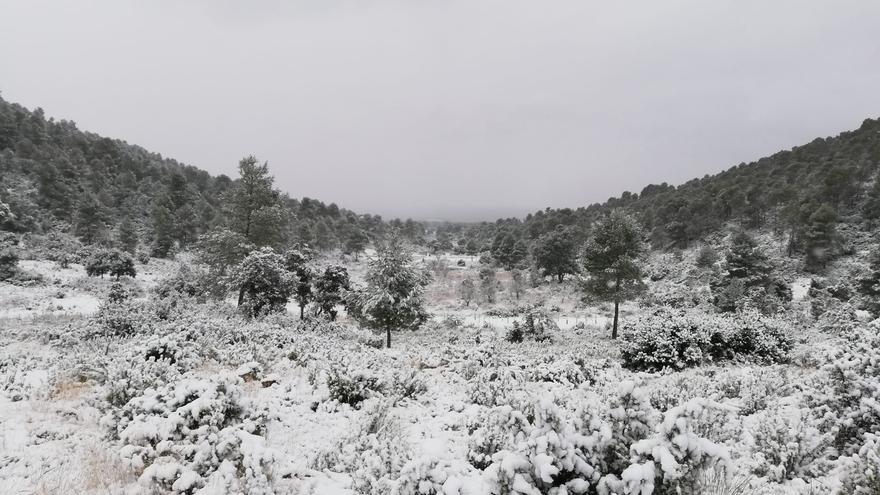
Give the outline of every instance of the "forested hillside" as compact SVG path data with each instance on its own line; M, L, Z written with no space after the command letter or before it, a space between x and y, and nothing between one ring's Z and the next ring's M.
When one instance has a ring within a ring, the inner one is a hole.
M41 109L30 110L0 98L0 202L9 213L0 216L0 230L40 234L58 232L74 234L85 244L117 245L134 243L143 252L165 257L171 249L184 249L209 228L226 225L230 212L227 197L236 181L224 175L213 176L204 171L120 140L104 137L78 129L73 121L48 119ZM365 237L380 235L387 226L379 216L362 215L310 198L295 199L279 193L279 201L284 204L283 221L287 241L305 242L322 249L361 243ZM232 163L240 157L230 157Z
M842 133L835 137L817 139L807 144L747 164L743 163L718 174L692 180L676 187L666 183L646 185L639 193L626 192L603 203L579 208L546 209L519 219L500 219L496 222L468 225L448 224L437 229L437 244L451 246L462 252L474 253L489 249L495 258L524 260L528 249L558 229L563 229L579 243L586 238L593 223L616 208L623 208L633 214L650 234L653 249L683 248L728 225L740 226L745 229L768 228L785 237L789 255L814 254L821 250L821 257L831 257L845 247L846 240L836 233L838 224L844 223L856 230L867 231L874 229L880 216L880 121L867 118L857 130ZM820 268L827 259L808 260L808 265Z

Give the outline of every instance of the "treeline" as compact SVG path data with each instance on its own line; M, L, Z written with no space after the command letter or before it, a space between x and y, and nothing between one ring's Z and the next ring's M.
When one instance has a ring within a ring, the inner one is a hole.
M648 185L638 193L626 192L603 203L579 208L546 209L527 215L524 219L510 218L476 224L445 224L437 227L431 243L438 250L446 249L471 254L488 251L505 265L504 257L521 258L544 237L561 230L568 232L579 243L588 237L592 225L615 209L622 209L636 218L646 229L654 249L684 248L731 224L744 229L770 228L787 239L789 255L805 255L809 266L819 269L844 246L836 231L837 224L845 222L860 230L869 231L875 229L880 218L880 121L868 119L857 130L812 142L747 164L743 163L720 173L689 181L677 187L666 183Z
M175 250L188 248L201 234L230 223L230 200L235 184L241 181L223 175L213 176L204 171L134 145L79 130L73 121L48 119L41 109L30 110L0 98L0 203L5 213L0 216L0 230L18 233L69 233L84 243L137 250L162 257ZM306 243L323 250L338 248L384 234L389 225L378 215L360 215L345 209L310 198L294 199L278 192L285 241ZM421 234L421 225L409 220L409 230ZM401 230L408 225L398 220Z

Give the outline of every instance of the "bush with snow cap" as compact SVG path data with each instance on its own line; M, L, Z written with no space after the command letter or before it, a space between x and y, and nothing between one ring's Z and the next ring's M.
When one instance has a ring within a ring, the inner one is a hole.
M205 493L272 493L272 481L285 475L286 468L282 457L265 447L261 434L265 427L267 412L243 397L239 388L241 382L237 377L226 376L211 380L184 379L161 388L146 390L142 396L132 399L122 408L116 429L121 445L120 456L135 469L144 469L139 481L144 485L157 487L171 493L191 493L206 486L228 486L228 492L214 491ZM229 473L237 473L232 480Z
M682 369L731 358L744 358L763 363L786 362L793 345L789 327L785 322L762 315L754 311L746 311L730 316L713 315L693 310L676 310L666 307L661 307L624 327L620 349L624 365L629 368L639 370Z
M408 461L402 468L394 490L393 495L479 495L483 493L481 482L474 468L461 461L454 461L433 456L426 456Z
M856 453L846 461L843 477L843 485L840 491L841 495L875 495L880 493L880 434L869 433L864 435L864 442Z
M356 493L374 495L385 495L393 491L404 467L412 458L412 449L406 437L406 433L391 413L391 402L371 398L363 407L364 415L350 434L340 439L316 457L313 462L314 468L349 473L352 479L352 488Z
M828 466L827 457L831 452L832 435L821 432L806 409L775 407L758 413L750 433L754 443L754 465L751 470L756 474L775 482L782 482L796 478L811 479L823 474Z
M537 402L531 421L515 427L521 429L514 446L493 455L493 463L483 472L492 494L555 495L587 493L641 495L656 493L686 493L698 483L698 474L703 470L720 466L725 469L730 462L726 449L697 434L699 423L714 410L726 408L705 399L695 399L667 411L660 421L660 414L651 405L647 395L632 382L624 382L619 386L618 397L605 407L596 400L588 400L574 416L547 399Z
M835 436L834 446L841 455L852 455L861 447L865 434L880 432L880 357L880 319L864 328L854 331L852 335L841 341L839 346L830 349L825 357L826 364L822 366L823 378L804 396L814 415L820 419L824 429L833 432Z

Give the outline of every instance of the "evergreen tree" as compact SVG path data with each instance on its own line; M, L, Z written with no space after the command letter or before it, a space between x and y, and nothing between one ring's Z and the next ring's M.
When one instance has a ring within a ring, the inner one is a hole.
M806 258L805 268L811 272L822 272L829 262L835 257L837 249L837 239L836 228L837 216L833 208L829 204L824 204L812 213L809 218L809 226L806 232L805 239Z
M252 252L233 268L227 282L230 289L238 292L238 306L245 315L253 317L272 312L283 312L294 288L294 275L285 269L285 259L269 247L264 247Z
M357 227L353 227L347 234L344 246L345 254L354 254L356 262L358 259L359 253L363 252L369 242L369 238L363 230Z
M640 260L645 251L642 230L634 219L616 210L611 215L594 227L592 234L585 248L583 259L583 265L588 277L584 287L589 295L601 300L614 302L614 315L612 331L612 338L616 339L618 334L619 306L621 302L633 298L644 290Z
M315 302L318 308L318 314L323 314L328 315L331 321L335 321L337 314L336 306L343 304L343 296L350 288L350 280L347 270L341 266L329 266L324 271L315 281Z
M230 230L241 233L247 241L258 246L277 245L282 241L286 230L286 216L279 192L273 188L274 178L269 174L267 163L260 165L254 156L249 156L242 159L239 163L240 178L232 187L226 198Z
M413 265L411 253L405 249L399 239L393 238L379 248L376 258L370 261L366 276L366 287L351 294L347 306L350 315L366 327L386 332L386 346L391 347L391 330L416 329L429 318L424 306L423 292L430 279L429 275Z
M162 199L154 206L152 214L153 230L153 238L152 255L159 258L167 258L174 247L174 222L173 215L168 206L167 196Z
M285 252L285 268L295 275L296 279L294 289L293 296L297 303L300 310L300 319L304 317L304 309L314 298L313 288L312 285L315 278L314 270L308 265L314 257L314 253L306 245L297 245Z
M497 234L490 250L493 258L502 266L507 270L511 270L520 265L525 259L527 255L527 249L523 241L513 232L508 231Z
M469 304L473 301L476 296L476 287L474 281L469 277L464 279L463 279L459 286L459 296L464 303L466 307L469 307Z
M880 247L876 247L871 254L868 274L858 280L858 292L865 298L865 309L869 311L874 317L880 317Z
M560 284L564 279L565 275L577 273L576 252L576 244L573 232L569 229L559 226L557 229L540 237L535 246L533 254L536 266L541 270L543 276L555 276Z
M106 210L102 204L90 193L86 193L81 199L77 209L75 232L85 244L92 244L98 240L106 228L106 224L108 220L108 215Z
M117 232L117 242L122 251L133 255L137 252L138 238L136 229L134 224L129 216L125 216L120 223Z
M479 271L480 291L484 301L491 304L495 302L497 291L497 283L496 273L494 269L490 267L484 267Z

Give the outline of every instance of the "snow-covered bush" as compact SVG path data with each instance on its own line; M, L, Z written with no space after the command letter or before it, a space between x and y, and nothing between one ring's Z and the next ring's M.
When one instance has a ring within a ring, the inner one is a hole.
M352 479L352 487L357 493L373 495L384 495L393 492L403 468L412 458L412 450L406 438L406 433L391 414L391 403L386 401L372 400L364 406L364 416L349 434L317 456L313 462L315 468L349 473Z
M295 276L285 268L285 258L267 246L249 254L237 265L233 268L227 279L227 287L238 296L238 306L244 314L250 317L258 316L273 312L283 311L293 293L295 281Z
M694 312L662 308L641 317L623 327L620 350L624 365L631 368L653 370L665 368L681 369L702 364L712 360L713 343L720 341L719 330L707 315Z
M646 393L631 382L622 382L617 397L606 407L598 397L587 398L575 415L546 398L538 402L528 414L516 414L509 410L497 409L513 428L506 436L493 432L497 444L514 445L492 454L492 463L483 472L493 494L525 494L530 495L580 493L619 494L693 493L703 470L719 467L726 469L729 463L729 455L725 449L699 434L701 424L724 406L705 399L695 399L667 411L660 421L660 414L651 406ZM482 452L472 446L470 456L480 461Z
M478 469L484 469L491 464L493 455L502 450L508 450L513 448L521 441L525 440L525 433L530 425L525 413L509 405L505 405L483 410L467 424L469 435L467 460Z
M364 400L380 395L386 390L387 384L379 374L367 367L357 367L342 363L338 363L327 369L327 385L331 399L357 408Z
M0 281L6 280L12 277L16 273L19 257L15 250L11 247L0 245Z
M756 475L765 477L774 482L780 482L797 478L808 479L824 474L827 467L826 459L830 451L832 436L821 432L813 423L808 410L803 410L796 408L772 408L760 412L754 419L754 425L751 434L754 444L755 465L752 470Z
M394 495L479 495L481 487L474 482L474 469L463 462L437 458L433 456L427 456L409 461L402 468L394 490Z
M133 343L121 352L113 354L106 363L99 364L100 374L99 380L104 384L104 398L110 410L110 417L105 419L113 426L118 419L114 415L114 408L121 408L133 398L139 396L147 390L161 388L177 380L185 373L197 365L201 359L192 343L183 341L177 336L153 336L142 343Z
M266 448L260 435L265 427L267 412L243 397L239 388L240 380L234 377L226 376L211 380L184 379L160 388L146 390L143 395L132 399L122 408L119 420L115 427L121 444L120 456L136 469L143 471L139 481L144 485L174 493L192 493L201 488L226 486L226 491L206 491L202 493L272 493L272 481L286 474L281 456Z
M865 434L880 431L880 366L880 322L875 321L867 328L857 329L837 346L831 349L826 357L826 364L822 367L823 379L805 397L814 414L822 420L825 428L834 432L835 436L834 445L841 455L853 454L860 448Z
M665 368L681 369L723 359L741 357L768 363L786 361L793 345L787 325L780 321L759 314L753 311L746 311L730 316L711 315L693 310L673 310L669 308L661 308L639 318L624 328L621 345L621 355L625 366L635 369L657 370Z
M556 359L552 356L549 356L544 359L528 367L530 380L538 382L549 382L558 383L573 388L587 381L588 378L583 367L565 359Z
M514 399L514 392L520 390L526 378L525 373L519 367L507 365L487 366L476 374L468 383L468 397L472 403L485 406L494 406L508 404Z
M516 343L521 342L525 339L529 339L539 342L551 339L553 334L559 331L558 326L552 318L544 312L531 310L527 312L524 317L522 322L514 321L511 327L505 337L507 341Z
M841 495L875 495L880 493L880 435L868 433L864 437L864 442L855 455L848 459L843 476L843 485L840 491Z

